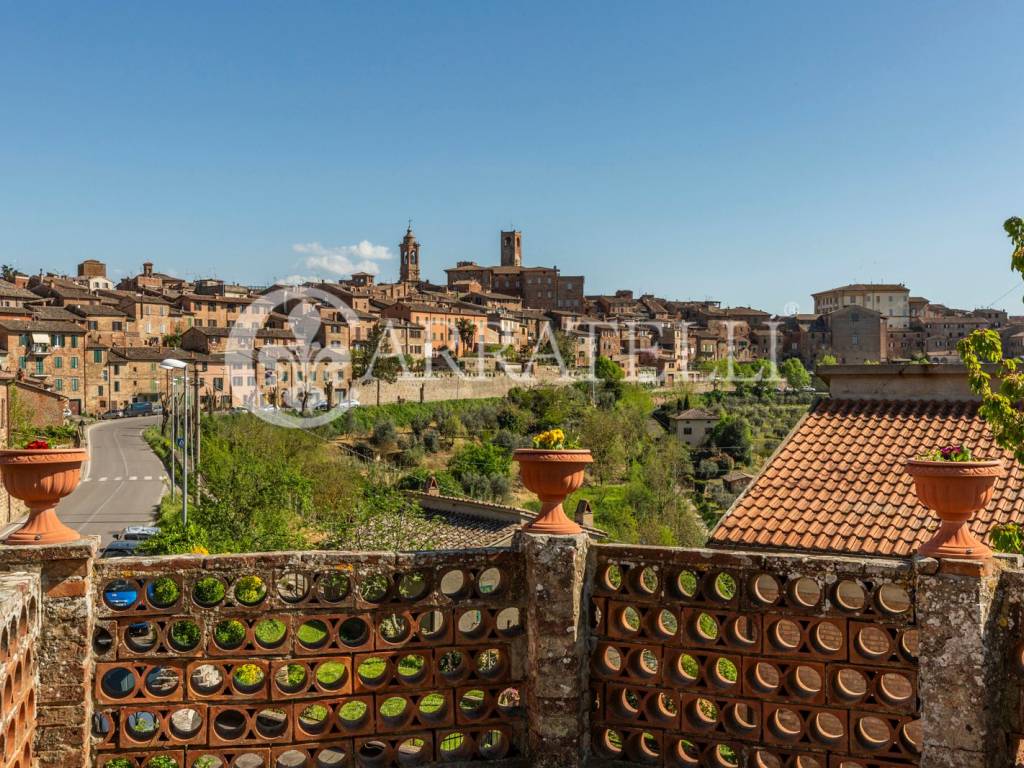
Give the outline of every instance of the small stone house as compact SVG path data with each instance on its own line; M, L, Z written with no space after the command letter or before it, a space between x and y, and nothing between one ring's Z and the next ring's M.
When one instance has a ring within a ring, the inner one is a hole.
M675 430L677 437L691 448L700 447L706 440L719 420L719 416L717 412L711 410L699 408L691 408L668 417L675 425Z

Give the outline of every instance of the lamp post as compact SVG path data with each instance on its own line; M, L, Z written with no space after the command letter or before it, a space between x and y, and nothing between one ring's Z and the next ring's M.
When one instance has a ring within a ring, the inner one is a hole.
M188 395L188 374L187 363L178 359L168 358L159 363L162 369L169 370L182 370L184 377L184 424L183 433L185 437L183 448L182 509L182 522L183 530L187 530L188 510Z
M171 456L171 464L170 468L171 478L171 491L172 501L174 500L176 483L175 474L176 450L177 411L176 406L176 393L177 377L170 375L171 391L171 413L172 433Z

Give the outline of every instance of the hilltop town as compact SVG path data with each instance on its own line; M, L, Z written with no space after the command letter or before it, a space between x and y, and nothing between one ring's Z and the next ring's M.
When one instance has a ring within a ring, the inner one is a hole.
M523 363L545 338L558 347L569 367L586 367L599 355L617 362L632 380L673 384L700 377L715 361L799 358L810 369L822 361L853 364L904 360L940 364L957 360L956 343L979 327L999 330L1008 357L1024 353L1024 319L996 309L955 309L915 295L903 284L851 284L814 293L814 313L779 316L753 307L723 307L719 301L680 301L624 289L609 295L586 294L584 275L565 275L555 266L526 266L521 231L501 231L496 265L462 261L446 269L446 285L421 279L422 248L410 225L401 241L398 280L387 283L364 271L338 281L305 283L335 299L319 303L320 326L315 341L323 348L342 352L367 346L386 325L391 352L401 354L411 371L442 370L438 357L480 355L492 373L507 363ZM247 402L284 403L296 388L314 395L313 402L343 399L352 393L354 374L351 362L324 361L322 371L279 361L271 372L255 353L247 366L224 358L228 337L253 302L274 291L296 286L249 286L216 279L185 280L156 270L153 262L144 262L141 272L113 283L103 262L87 258L72 277L43 271L31 275L6 267L0 286L0 339L4 380L61 397L74 414L100 414L138 402L157 402L167 396L170 378L158 362L174 356L194 363L199 394L209 409L231 407L245 394ZM254 352L265 346L289 346L295 339L289 316L276 306L254 329Z

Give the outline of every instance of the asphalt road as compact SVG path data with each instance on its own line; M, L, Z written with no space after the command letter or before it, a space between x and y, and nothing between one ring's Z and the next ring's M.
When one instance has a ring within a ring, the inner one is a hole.
M77 489L58 504L57 513L64 523L85 535L101 535L103 545L110 542L114 533L129 525L152 525L158 504L167 486L165 469L141 436L146 427L159 424L160 417L137 417L100 422L88 430L89 460L83 467L83 480Z

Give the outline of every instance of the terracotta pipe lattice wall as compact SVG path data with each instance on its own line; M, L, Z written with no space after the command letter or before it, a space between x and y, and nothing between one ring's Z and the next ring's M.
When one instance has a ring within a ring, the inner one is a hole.
M157 558L97 562L93 749L96 768L148 768L157 756L168 758L179 768L317 768L341 766L412 766L444 761L503 760L523 753L524 597L522 557L513 552L476 550L469 552L386 555L319 552L245 556Z
M600 546L597 550L593 589L591 687L593 698L592 749L596 759L640 765L787 768L896 768L919 764L922 741L917 674L918 633L914 602L914 573L909 563L823 558L784 557L632 547Z
M37 576L26 574L6 575L0 575L0 765L4 768L32 768L37 711L37 667L35 647L39 632L39 580Z

